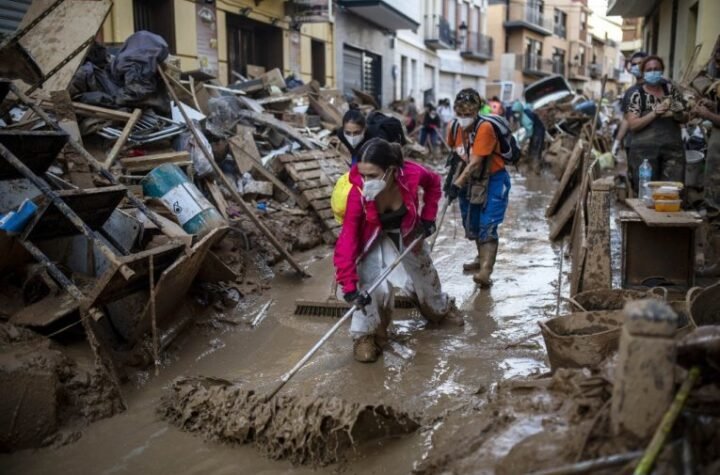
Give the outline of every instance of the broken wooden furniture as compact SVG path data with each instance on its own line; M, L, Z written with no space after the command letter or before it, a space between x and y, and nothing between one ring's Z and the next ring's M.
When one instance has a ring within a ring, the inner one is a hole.
M314 150L281 155L278 157L280 162L289 176L294 182L299 194L310 206L320 218L329 235L325 237L326 242L334 242L339 235L341 225L335 220L331 207L330 198L335 184L340 177L349 170L342 155L336 151L332 150L320 151Z
M685 291L695 285L695 234L703 219L695 212L686 212L662 213L649 208L639 199L629 199L625 202L632 210L620 212L620 220L622 227L622 263L621 280L623 288L637 288L656 285L660 283L669 284L672 290ZM656 278L663 282L650 282Z

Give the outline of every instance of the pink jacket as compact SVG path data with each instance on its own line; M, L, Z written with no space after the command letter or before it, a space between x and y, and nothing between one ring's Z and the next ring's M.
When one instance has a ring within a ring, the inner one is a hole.
M356 267L358 262L370 248L380 234L381 226L377 209L374 201L365 200L361 192L363 181L355 164L350 171L349 180L354 185L349 192L343 225L335 248L334 263L336 270L336 278L344 293L355 291L359 280ZM438 205L442 193L440 176L417 163L406 160L400 172L396 175L405 205L408 211L401 222L401 231L406 245L412 241L412 234L421 220L432 221L437 217ZM423 199L424 203L421 212L419 202L419 188L424 189Z

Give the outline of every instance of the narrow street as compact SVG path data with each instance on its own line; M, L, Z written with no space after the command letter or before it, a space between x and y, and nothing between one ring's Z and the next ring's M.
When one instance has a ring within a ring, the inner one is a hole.
M374 404L383 403L416 415L423 428L409 437L360 448L343 463L319 470L324 473L410 473L444 434L468 429L445 416L456 410L471 408L482 400L478 397L500 380L547 370L544 351L536 322L555 313L559 257L559 247L548 243L548 224L544 217L552 178L514 174L507 220L503 226L494 286L488 292L477 290L469 276L460 275L461 264L471 256L470 245L463 239L458 210L450 209L433 255L444 286L467 314L465 328L424 329L424 322L410 312L395 312L393 345L376 364L363 365L353 361L350 340L346 329L340 330L304 369L287 386L283 391L341 396L345 400ZM293 467L290 463L267 460L250 446L229 447L213 442L202 442L198 435L187 434L159 419L155 412L164 388L177 376L198 375L236 380L262 392L297 361L331 325L329 318L293 316L295 298L322 299L328 295L332 277L331 248L323 247L302 255L301 262L308 263L313 279L300 283L288 274L274 277L271 290L255 297L254 304L222 318L251 317L271 298L268 316L254 329L220 323L197 325L181 337L165 358L167 364L156 378L150 369L126 394L130 410L87 427L78 441L57 449L43 449L0 456L4 474L79 473L117 474L128 473L317 473L310 467ZM513 440L501 440L493 445L497 458L511 449ZM530 423L522 438L542 428Z

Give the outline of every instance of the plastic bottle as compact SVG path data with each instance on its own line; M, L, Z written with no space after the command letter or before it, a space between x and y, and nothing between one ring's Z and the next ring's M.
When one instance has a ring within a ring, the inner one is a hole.
M644 159L644 160L639 168L639 198L647 203L650 198L650 194L649 189L647 185L652 179L652 167L648 161L648 159Z

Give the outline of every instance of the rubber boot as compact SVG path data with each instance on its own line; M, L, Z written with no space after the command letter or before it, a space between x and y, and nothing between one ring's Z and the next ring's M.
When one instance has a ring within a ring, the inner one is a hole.
M493 240L491 241L486 241L479 246L480 262L480 270L473 277L474 282L482 288L486 288L490 286L492 282L490 277L494 268L498 247L498 240Z
M364 335L354 340L353 352L355 361L366 363L371 363L377 361L380 352L375 340L375 335Z
M465 324L464 319L464 314L457 306L454 298L451 298L448 312L444 315L440 323L450 326L462 326Z
M480 270L481 266L480 256L481 252L481 246L480 241L476 241L477 255L474 260L463 264L463 271L467 272L476 271Z

